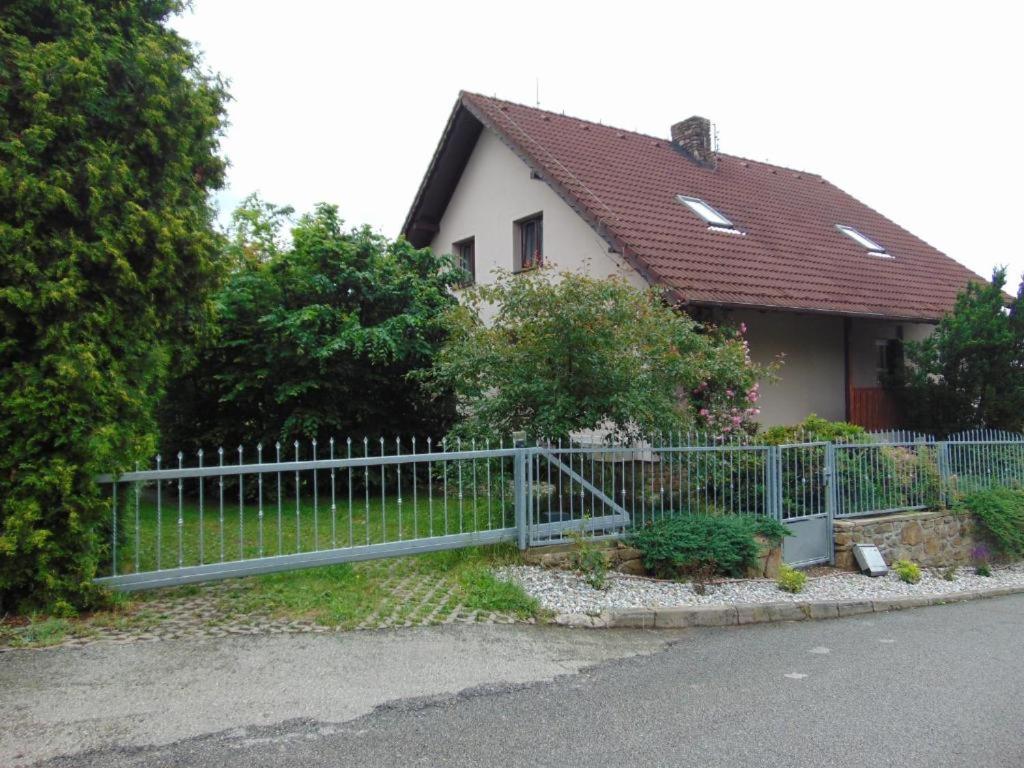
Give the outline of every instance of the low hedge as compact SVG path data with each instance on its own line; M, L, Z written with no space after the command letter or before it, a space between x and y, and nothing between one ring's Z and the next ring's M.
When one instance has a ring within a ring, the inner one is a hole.
M789 533L787 528L772 518L744 515L699 516L682 515L661 519L646 526L630 536L630 544L641 552L644 566L660 578L672 578L709 570L728 576L742 576L747 568L758 563L759 545L755 537L759 535L777 544Z
M1024 558L1024 490L1004 487L996 487L989 489L975 491L964 496L961 502L962 507L975 515L994 547L1001 555L1014 559Z

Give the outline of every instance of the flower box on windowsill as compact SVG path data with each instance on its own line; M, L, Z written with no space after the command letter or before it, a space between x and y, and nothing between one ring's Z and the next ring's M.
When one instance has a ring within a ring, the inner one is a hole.
M543 267L543 257L539 254L532 259L524 262L514 271L516 274L531 271Z

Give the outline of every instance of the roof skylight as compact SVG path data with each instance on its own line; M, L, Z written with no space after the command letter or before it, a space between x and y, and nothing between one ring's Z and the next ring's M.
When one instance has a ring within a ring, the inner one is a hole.
M887 257L891 257L883 247L857 230L847 225L836 225L837 229L844 234L868 250L871 255Z
M728 218L712 207L700 199L677 194L677 199L682 203L686 205L712 227L727 229L735 229L735 225Z

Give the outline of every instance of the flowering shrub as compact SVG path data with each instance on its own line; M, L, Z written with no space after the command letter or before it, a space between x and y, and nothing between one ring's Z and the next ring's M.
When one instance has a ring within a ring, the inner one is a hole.
M760 413L759 405L760 393L758 379L771 375L772 369L752 364L746 337L747 325L742 323L732 330L705 325L704 332L714 340L714 354L710 357L707 374L690 393L692 407L695 412L697 427L702 431L717 435L753 434L757 429L756 418Z
M729 331L698 323L683 312L666 304L659 292L638 290L620 278L600 279L545 268L517 274L500 273L494 283L465 289L461 303L445 315L447 341L436 358L427 382L439 392L454 391L461 421L452 432L465 438L524 430L533 438L559 439L578 431L601 430L619 439L652 438L687 431L706 431L725 435L754 429L751 421L757 414L757 380L768 371L752 363L742 329ZM484 308L493 316L487 323L481 317Z

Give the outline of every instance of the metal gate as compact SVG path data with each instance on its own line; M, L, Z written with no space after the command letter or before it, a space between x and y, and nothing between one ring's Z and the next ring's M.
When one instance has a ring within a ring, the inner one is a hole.
M783 540L783 558L789 565L800 566L832 562L834 557L833 538L833 517L835 505L833 475L835 447L825 442L780 445L774 453L775 479L778 484L774 494L778 504L778 518L793 534Z
M624 533L632 524L632 517L626 506L626 460L634 458L635 451L621 448L578 448L548 445L536 447L527 461L527 518L529 522L529 544L533 546L562 542L573 532L585 532L592 535L618 535Z

